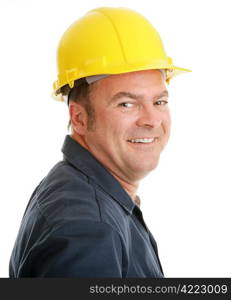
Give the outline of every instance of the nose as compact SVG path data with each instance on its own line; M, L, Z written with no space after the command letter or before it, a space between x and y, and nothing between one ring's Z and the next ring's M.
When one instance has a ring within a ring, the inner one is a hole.
M161 126L163 119L163 113L161 112L152 105L153 106L143 107L141 111L140 109L139 116L139 117L136 122L136 125L140 127L146 127L157 128Z

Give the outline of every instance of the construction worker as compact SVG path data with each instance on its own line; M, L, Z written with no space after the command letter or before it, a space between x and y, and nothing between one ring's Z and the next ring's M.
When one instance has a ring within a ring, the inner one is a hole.
M157 166L160 154L169 139L171 121L168 105L168 94L167 85L175 74L190 71L173 65L171 58L167 57L161 40L156 30L148 20L135 11L125 8L114 8L105 7L92 10L72 24L63 35L59 43L57 54L58 78L54 83L54 95L57 100L65 101L69 107L71 134L66 136L62 150L64 159L57 163L35 189L27 206L10 260L10 278L25 277L164 277L155 240L144 221L140 207L140 199L137 192L140 180Z

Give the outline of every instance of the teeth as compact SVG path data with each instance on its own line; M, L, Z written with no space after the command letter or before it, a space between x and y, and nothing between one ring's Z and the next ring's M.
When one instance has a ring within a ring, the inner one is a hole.
M135 143L150 143L154 141L156 139L154 138L145 138L143 139L133 139L129 140L130 142Z

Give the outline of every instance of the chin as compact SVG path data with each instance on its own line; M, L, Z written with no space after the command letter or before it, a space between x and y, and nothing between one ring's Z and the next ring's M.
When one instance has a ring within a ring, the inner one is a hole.
M138 168L134 168L134 171L137 176L137 177L139 180L145 177L146 176L158 166L158 164L159 158L155 160L156 161L150 162L148 163L144 165L145 164L142 164L138 166L136 167Z
M158 156L160 155L156 156L150 161L149 162L146 166L148 170L149 169L151 171L155 169L157 166L158 165L160 156Z
M146 171L148 173L156 169L158 165L158 160L149 165Z

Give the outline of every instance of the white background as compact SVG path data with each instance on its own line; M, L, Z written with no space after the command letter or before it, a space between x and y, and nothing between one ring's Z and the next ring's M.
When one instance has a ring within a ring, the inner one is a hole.
M230 188L231 152L230 134L231 124L230 74L231 64L231 34L230 1L163 0L149 1L121 0L63 1L26 1L0 0L0 57L1 115L0 119L1 141L0 169L1 173L0 208L0 277L8 277L8 263L23 213L33 190L54 164L62 158L61 147L67 131L68 115L67 106L51 99L52 84L56 77L56 46L62 34L71 23L91 9L100 6L127 6L140 12L150 20L160 33L168 55L172 57L176 65L190 69L194 72L176 77L169 86L173 125L171 139L161 158L158 168L141 182L139 193L142 201L141 206L145 220L156 239L158 244L160 257L166 277L231 277L231 229L230 208L231 192Z

